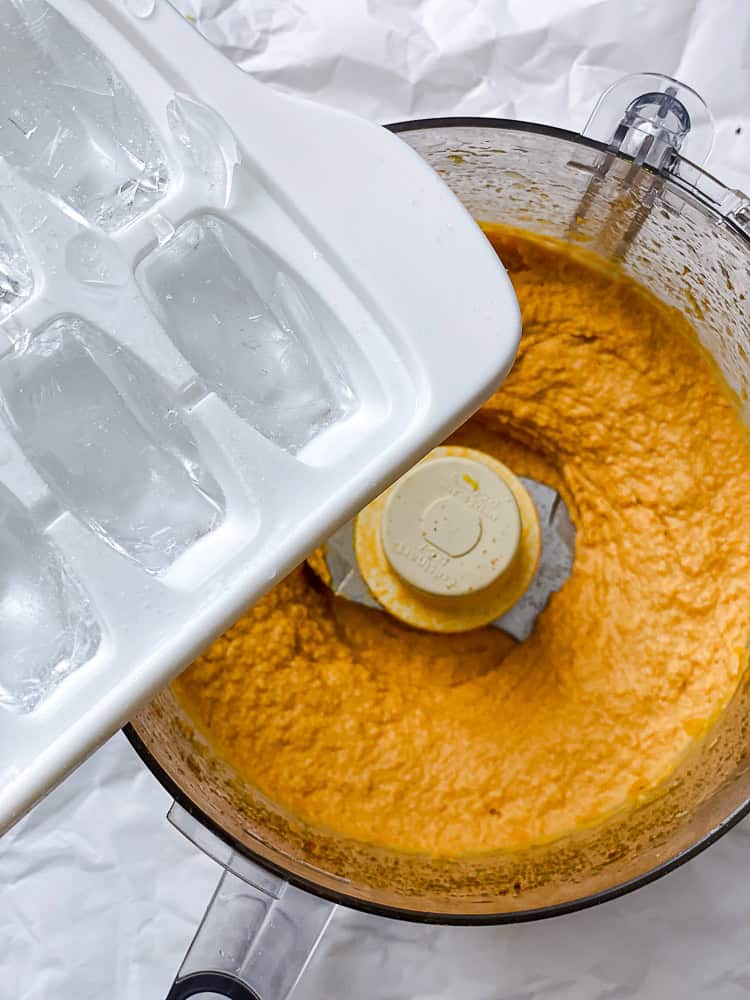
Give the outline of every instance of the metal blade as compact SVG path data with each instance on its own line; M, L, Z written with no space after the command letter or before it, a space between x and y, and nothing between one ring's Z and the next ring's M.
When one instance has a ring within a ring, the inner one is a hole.
M515 606L491 624L509 634L519 642L530 637L539 616L546 606L552 594L560 589L570 576L574 560L575 542L575 529L563 500L557 491L545 484L526 477L519 477L530 494L538 510L542 531L542 548L539 566L530 586ZM354 520L348 522L330 537L326 545L325 557L330 575L330 588L336 595L366 606L384 611L367 586L359 570L354 549Z

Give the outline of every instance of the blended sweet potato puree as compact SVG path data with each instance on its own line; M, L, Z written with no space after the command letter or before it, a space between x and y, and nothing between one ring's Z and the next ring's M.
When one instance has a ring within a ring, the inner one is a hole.
M750 452L733 402L686 320L665 308L625 278L599 271L555 246L492 228L488 233L510 272L523 311L524 333L516 367L499 392L450 440L492 453L520 474L546 481L562 492L578 531L573 575L543 613L531 638L521 646L493 627L455 636L417 633L384 614L332 597L306 568L299 568L234 626L176 683L179 696L216 749L254 785L305 820L352 837L405 850L450 855L513 848L563 835L639 800L666 776L729 698L744 667L750 611Z

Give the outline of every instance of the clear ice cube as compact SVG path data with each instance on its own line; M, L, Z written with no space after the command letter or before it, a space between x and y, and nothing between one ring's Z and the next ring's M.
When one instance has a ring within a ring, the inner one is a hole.
M0 214L0 321L7 316L31 294L33 283L31 268L27 259L7 220Z
M28 174L33 183L55 194L91 222L109 231L122 227L142 213L163 195L167 182L166 160L160 145L141 105L102 55L44 0L0 0L0 156Z
M85 285L103 288L119 288L129 281L131 274L130 267L114 240L105 238L93 231L82 231L72 238L66 246L66 267L71 276Z
M109 544L141 564L148 572L159 573L196 541L217 526L223 515L223 495L217 483L202 467L194 437L157 376L134 355L85 322L72 316L58 319L0 362L0 402L13 432L31 462L63 504Z
M141 264L136 275L141 288L168 334L205 383L239 415L276 444L294 453L327 427L351 413L358 405L333 342L346 334L322 302L272 256L227 222L210 215L186 222L171 241L153 251Z
M27 713L36 708L63 679L93 657L100 643L100 630L85 592L68 570L57 547L38 530L29 513L5 487L0 485L0 628L2 655L0 659L0 706L19 713Z
M230 200L235 169L240 160L239 149L234 135L225 121L216 111L184 95L177 94L167 106L168 123L182 153L182 158L188 169L196 172L201 176L210 196L223 208L227 207Z

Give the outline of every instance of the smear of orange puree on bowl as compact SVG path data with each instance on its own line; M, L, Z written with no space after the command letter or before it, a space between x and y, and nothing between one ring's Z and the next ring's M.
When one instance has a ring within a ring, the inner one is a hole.
M499 457L517 473L546 481L562 492L578 530L573 575L540 618L533 636L521 646L493 628L455 636L421 634L387 616L333 597L304 568L294 572L211 647L176 684L177 693L218 752L263 792L305 820L352 837L401 849L449 855L513 848L567 834L625 806L664 778L725 703L739 681L750 618L750 455L735 404L686 320L622 277L606 273L548 243L492 228L487 231L509 270L523 310L524 334L516 366L498 393L450 440Z

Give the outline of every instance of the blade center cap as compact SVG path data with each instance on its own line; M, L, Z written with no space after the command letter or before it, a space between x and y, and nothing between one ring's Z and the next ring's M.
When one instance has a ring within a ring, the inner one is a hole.
M450 496L444 496L435 500L427 506L422 515L422 534L426 540L445 555L455 558L465 555L475 548L482 535L482 523L479 514L463 505L460 501Z
M391 568L404 582L426 593L439 596L464 596L483 589L502 577L511 566L519 549L522 529L521 517L513 492L503 478L487 464L463 457L427 458L407 473L390 491L383 513L380 534L384 551Z

